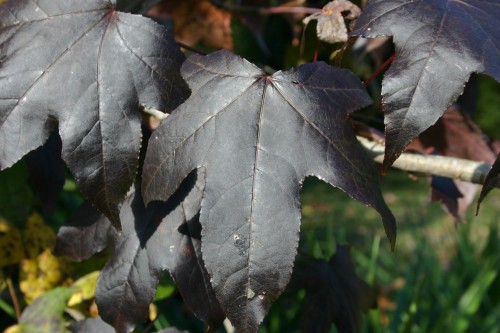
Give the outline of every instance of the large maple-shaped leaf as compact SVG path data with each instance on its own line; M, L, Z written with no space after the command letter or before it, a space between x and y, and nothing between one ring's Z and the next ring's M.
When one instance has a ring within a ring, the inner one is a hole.
M193 56L185 62L181 71L192 90L192 96L170 115L151 136L143 172L143 192L146 202L157 199L166 200L192 170L201 167L206 167L206 182L200 219L202 226L202 254L217 296L228 317L239 332L255 332L271 304L284 289L290 278L299 237L301 212L299 191L305 176L314 175L343 190L357 200L378 210L383 217L387 233L393 245L395 237L395 224L392 214L385 204L378 187L378 177L373 165L355 138L349 123L349 113L369 104L370 100L360 81L350 71L332 68L324 63L305 64L297 69L268 76L251 63L226 51L220 51L205 57Z
M168 202L155 202L146 209L138 191L131 191L124 202L120 212L123 229L119 235L109 222L85 203L74 219L59 230L56 248L58 254L64 254L76 260L85 259L109 245L113 247L114 253L102 271L97 284L96 299L101 317L116 328L117 332L130 332L135 325L147 319L148 307L154 296L162 272L168 270L173 277L186 304L195 314L212 328L216 328L225 317L210 286L209 279L202 260L198 218L205 175L201 171L188 177L176 193Z
M37 1L11 0L0 5L0 169L7 168L26 154L44 143L52 130L58 128L63 142L62 157L78 180L81 191L118 226L118 205L124 197L137 171L139 151L141 146L140 104L168 111L177 105L184 96L184 84L176 85L180 80L179 69L184 57L161 26L146 18L115 11L114 1L96 0Z
M389 167L401 153L409 142L437 121L451 103L461 94L465 84L473 71L488 74L500 82L500 4L498 0L371 0L363 13L358 19L351 35L360 35L365 37L392 36L396 47L396 58L384 77L382 91L385 115L386 133L386 148L384 166Z

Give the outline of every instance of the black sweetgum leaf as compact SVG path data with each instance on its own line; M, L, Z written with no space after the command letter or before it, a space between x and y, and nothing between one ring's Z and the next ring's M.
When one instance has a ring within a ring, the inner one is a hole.
M118 12L114 8L115 1L97 0L38 0L10 0L0 5L0 169L5 169L46 141L50 132L58 128L63 144L62 157L77 178L81 192L119 228L118 209L137 172L139 152L141 145L141 119L139 107L143 105L167 111L175 107L185 96L185 88L178 72L184 57L163 27L144 17Z
M296 69L267 76L257 67L227 51L220 51L204 57L192 56L184 64L181 71L192 91L191 97L168 117L152 135L149 141L143 172L143 193L146 203L155 200L167 200L186 176L195 168L206 167L206 181L201 212L203 259L222 307L238 332L255 332L272 303L284 289L290 278L299 238L301 212L299 193L304 177L314 175L341 189L360 202L373 207L382 215L389 240L394 244L396 230L394 218L384 202L378 187L378 177L373 164L358 143L349 122L349 113L370 103L370 99L360 81L350 71L332 68L324 63L307 64Z
M205 321L212 328L218 327L225 318L209 282L209 278L201 258L200 229L198 218L204 181L204 173L200 170L188 177L176 193L168 202L154 202L146 209L137 190L130 191L121 208L120 215L123 228L120 234L113 228L108 220L86 203L81 208L74 219L60 229L57 239L56 252L78 260L86 259L109 245L114 249L113 254L102 271L97 283L96 300L101 317L115 328L118 333L131 331L137 323L144 322L147 318L149 305L153 298L162 272L168 270L172 276L186 304L198 318Z
M356 333L361 331L362 318L361 313L366 312L376 304L376 297L375 290L357 275L351 260L349 246L337 246L336 254L328 261L311 258L301 258L296 265L289 288L294 290L299 289L304 289L306 293L302 306L302 320L301 331L311 333L325 333L330 332L331 326L335 324L339 333Z
M106 248L111 243L111 238L116 237L117 232L112 226L106 217L93 208L89 201L82 204L76 212L74 217L61 226L58 232L54 252L57 255L64 255L78 262L88 259L95 254L100 252Z
M500 81L500 8L498 0L371 0L357 21L352 35L367 37L392 36L396 47L396 58L384 77L382 91L386 130L386 147L384 163L385 168L389 167L399 156L409 142L436 122L443 114L449 105L459 97L472 72L484 73Z

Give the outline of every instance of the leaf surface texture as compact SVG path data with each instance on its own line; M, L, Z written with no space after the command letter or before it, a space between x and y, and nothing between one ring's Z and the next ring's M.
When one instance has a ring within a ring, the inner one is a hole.
M370 100L360 81L348 71L331 67L323 63L307 64L293 70L268 76L255 66L227 51L220 51L204 57L192 56L184 64L181 71L192 91L191 97L168 117L152 135L149 141L143 173L143 195L146 202L168 199L182 181L192 170L202 167L206 169L206 181L201 212L203 258L217 296L227 316L239 332L255 332L271 304L284 289L290 278L300 232L300 189L305 176L314 175L341 189L357 200L378 210L383 218L388 236L393 244L395 237L395 222L378 189L378 178L374 166L356 140L349 123L349 113L369 104Z
M58 128L63 144L61 155L77 179L82 193L92 200L92 204L108 216L115 226L119 227L118 205L123 199L137 172L141 135L139 106L143 105L167 111L175 107L185 95L178 70L184 57L161 26L146 18L115 11L114 1L95 0L41 1L12 0L0 5L0 169L5 169L46 141L50 132Z

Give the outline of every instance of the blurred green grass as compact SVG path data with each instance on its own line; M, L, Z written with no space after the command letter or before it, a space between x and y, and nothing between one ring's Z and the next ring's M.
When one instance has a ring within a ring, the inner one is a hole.
M328 259L333 255L337 244L350 244L353 261L359 275L379 290L379 308L372 310L364 317L363 332L449 332L454 333L471 332L500 333L500 237L498 225L500 210L500 195L495 189L483 204L479 216L475 216L475 200L465 215L466 223L458 223L436 203L430 203L430 188L425 177L415 181L402 172L392 171L382 180L383 195L398 220L398 233L395 251L391 251L380 218L375 211L356 202L340 191L314 178L307 178L302 193L303 216L300 251L318 258ZM274 304L259 333L299 332L300 306L303 293L286 293ZM337 332L333 326L330 332Z

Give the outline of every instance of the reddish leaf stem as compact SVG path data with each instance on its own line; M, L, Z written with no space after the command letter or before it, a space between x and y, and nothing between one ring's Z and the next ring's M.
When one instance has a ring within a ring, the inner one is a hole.
M18 322L19 322L21 315L21 313L19 303L17 297L11 278L10 277L6 279L6 281L9 291L15 311Z
M314 54L313 58L313 62L317 62L319 50L320 42L320 41L318 38L316 45L315 53Z
M178 47L180 47L189 51L196 53L200 55L205 56L207 55L207 53L199 50L183 43L178 41L175 42L180 46Z
M396 54L395 53L390 57L373 73L364 83L365 86L367 86L383 71L391 64L394 59Z
M323 11L322 10L322 9L317 8L301 7L296 7L281 6L277 7L272 7L265 9L262 10L262 13L267 14L278 14L282 13L297 14L312 14Z
M303 7L297 6L283 6L269 7L249 6L241 5L230 3L226 1L216 0L210 1L215 5L229 11L234 12L238 12L257 13L262 15L281 14L311 14L316 13L322 11L322 9L318 8Z

